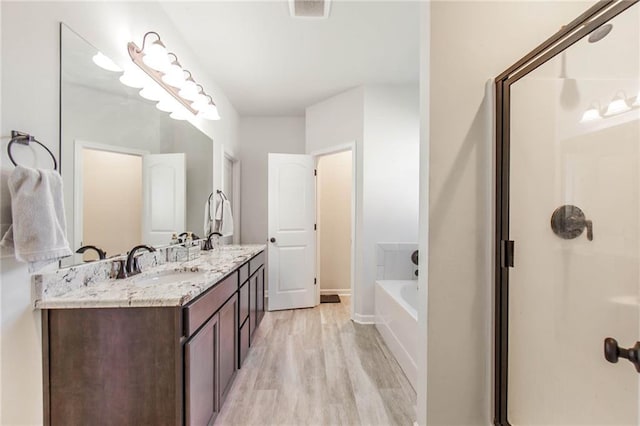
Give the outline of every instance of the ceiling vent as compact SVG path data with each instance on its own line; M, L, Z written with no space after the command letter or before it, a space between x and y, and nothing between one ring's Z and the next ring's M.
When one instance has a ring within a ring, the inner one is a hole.
M321 19L328 18L330 9L330 0L289 0L289 8L291 16L298 18L312 18Z

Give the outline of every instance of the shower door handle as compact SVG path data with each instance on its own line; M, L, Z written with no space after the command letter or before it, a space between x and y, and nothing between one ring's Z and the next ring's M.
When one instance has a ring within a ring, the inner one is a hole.
M607 361L611 363L617 363L620 358L624 358L633 363L638 373L640 373L640 341L636 343L633 347L628 349L620 348L617 341L613 338L605 338L604 345L604 354Z

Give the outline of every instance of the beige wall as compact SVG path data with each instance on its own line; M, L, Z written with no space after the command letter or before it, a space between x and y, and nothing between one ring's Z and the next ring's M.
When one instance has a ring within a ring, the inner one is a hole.
M429 134L429 251L427 356L426 425L489 425L492 421L492 232L493 145L492 96L485 93L485 84L537 45L588 8L593 2L555 2L533 1L495 2L473 1L439 1L431 3L431 37L430 50L422 55L430 55Z
M319 283L321 291L326 290L341 290L340 293L350 293L351 261L351 212L352 182L352 151L346 151L339 153L320 157L317 166L317 188L318 210L317 214L319 247Z
M105 250L108 256L127 252L130 248L140 243L142 236L142 156L88 149L83 149L83 245L96 245ZM91 251L84 255L84 260L95 259L95 253Z

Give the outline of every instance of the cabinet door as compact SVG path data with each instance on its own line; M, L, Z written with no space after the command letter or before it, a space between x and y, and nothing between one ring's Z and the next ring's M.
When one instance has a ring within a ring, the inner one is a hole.
M242 286L239 291L239 325L243 324L249 315L250 297L250 282L246 281Z
M250 339L252 342L257 325L257 300L258 278L258 272L251 276L250 281L250 315L249 319L250 323Z
M256 326L259 325L264 315L265 309L265 299L264 301L265 293L265 278L264 267L261 267L257 273L258 277L257 284L257 301L256 299L257 322Z
M201 426L211 424L218 410L217 389L218 352L219 318L216 313L185 345L185 404L186 426Z
M248 353L250 342L250 322L247 320L241 327L239 331L239 363L238 368L241 368L244 361Z
M219 319L219 387L220 391L219 406L222 406L232 382L237 368L238 332L238 299L236 294L228 300L218 313Z

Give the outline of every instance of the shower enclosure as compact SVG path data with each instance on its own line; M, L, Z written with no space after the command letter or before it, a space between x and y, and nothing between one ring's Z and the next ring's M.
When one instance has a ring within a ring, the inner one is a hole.
M495 334L494 422L498 425L638 425L640 405L640 175L640 5L634 1L600 1L510 68L496 79L496 123Z

